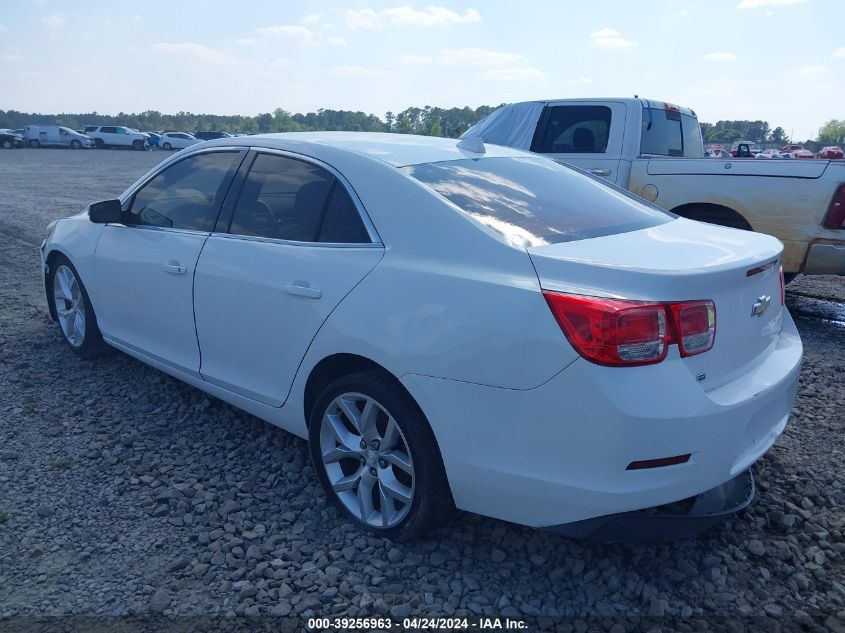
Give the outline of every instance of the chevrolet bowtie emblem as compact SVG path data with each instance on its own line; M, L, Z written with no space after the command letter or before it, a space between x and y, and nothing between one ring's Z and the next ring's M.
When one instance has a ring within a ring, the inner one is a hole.
M751 317L760 316L765 313L769 306L771 302L771 297L767 295L761 295L752 306Z

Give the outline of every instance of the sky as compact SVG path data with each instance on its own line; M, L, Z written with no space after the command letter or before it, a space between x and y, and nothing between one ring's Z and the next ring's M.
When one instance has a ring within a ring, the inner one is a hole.
M325 108L360 110L380 116L412 106L471 106L537 99L640 96L684 105L695 110L702 122L729 119L767 120L801 141L813 137L826 120L845 117L845 0L532 0L327 1L321 0L144 0L7 0L0 15L0 109L47 113L95 111L105 113L152 111L252 115L280 108L296 113Z

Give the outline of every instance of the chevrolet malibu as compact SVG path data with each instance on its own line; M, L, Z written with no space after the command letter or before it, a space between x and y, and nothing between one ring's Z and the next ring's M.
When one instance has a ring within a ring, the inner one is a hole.
M87 358L111 346L309 441L315 471L330 500L360 527L393 539L417 537L444 521L454 507L522 524L548 528L688 499L737 478L770 448L786 425L796 389L803 346L783 300L780 242L772 237L681 219L553 160L477 141L356 133L303 133L221 139L186 149L162 162L115 200L94 203L84 213L52 223L41 250L48 307L70 349Z

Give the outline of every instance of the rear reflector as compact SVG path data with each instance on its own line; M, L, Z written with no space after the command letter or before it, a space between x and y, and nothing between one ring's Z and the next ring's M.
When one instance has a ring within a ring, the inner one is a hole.
M681 464L688 462L692 454L685 454L677 456L631 462L627 467L626 470L634 470L649 469Z
M845 228L845 185L841 185L834 196L830 204L823 223L824 227L830 229L841 229Z
M716 322L715 304L711 301L695 301L671 303L656 303L603 298L543 291L544 296L556 320L570 343L581 356L594 363L611 366L635 366L657 363L665 359L669 344L677 343L682 357L702 353L712 348L715 340Z

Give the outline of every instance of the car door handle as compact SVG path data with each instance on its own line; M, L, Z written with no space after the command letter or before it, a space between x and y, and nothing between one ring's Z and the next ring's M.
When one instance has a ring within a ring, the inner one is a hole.
M163 265L163 270L169 274L180 275L186 274L187 268L177 263L169 263Z
M321 290L304 285L300 283L285 284L285 291L290 294L303 297L317 299L321 298L322 294Z
M610 169L599 169L595 168L597 169L589 169L587 170L590 174L598 176L605 177L610 175Z

